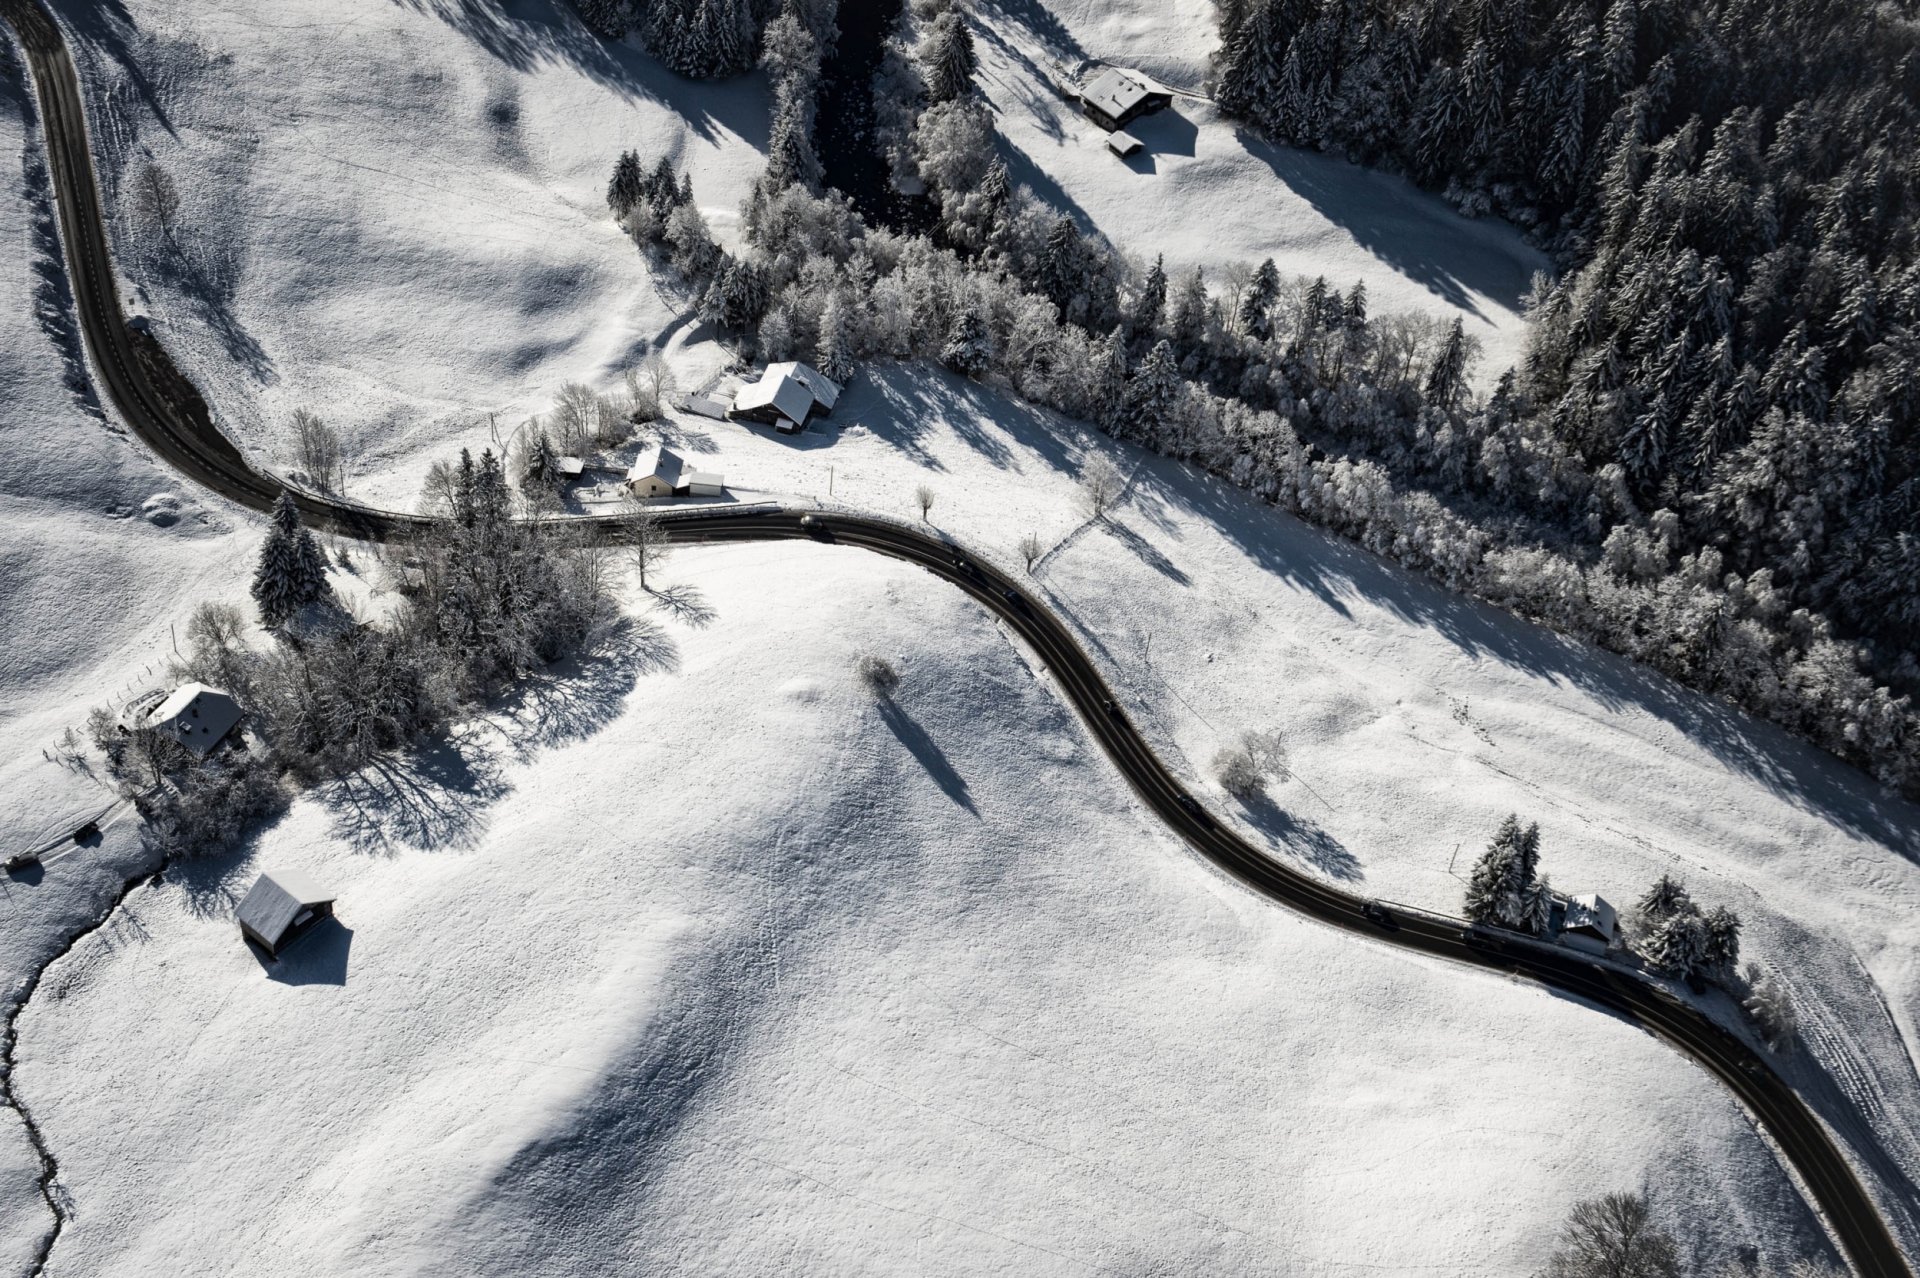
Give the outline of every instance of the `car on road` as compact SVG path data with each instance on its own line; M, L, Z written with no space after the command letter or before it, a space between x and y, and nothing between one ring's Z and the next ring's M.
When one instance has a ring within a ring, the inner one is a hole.
M1203 829L1210 830L1215 828L1214 822L1203 806L1191 796L1184 793L1176 796L1176 804Z
M1399 924L1394 915L1379 902L1375 900L1369 900L1362 905L1361 913L1364 918L1387 931L1399 931Z

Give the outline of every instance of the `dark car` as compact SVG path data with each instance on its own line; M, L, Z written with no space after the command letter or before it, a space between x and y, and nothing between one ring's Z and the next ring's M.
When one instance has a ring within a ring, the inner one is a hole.
M1118 703L1111 698L1102 698L1102 707L1109 716L1116 720L1124 721L1124 714Z
M1201 804L1190 795L1181 794L1176 797L1176 804L1204 829L1209 830L1215 829L1214 822Z
M1399 925L1393 914L1377 901L1368 900L1363 906L1361 912L1365 919L1387 931L1398 931Z
M1016 589L1009 588L1004 591L1004 599L1022 614L1031 615L1031 611L1024 596Z

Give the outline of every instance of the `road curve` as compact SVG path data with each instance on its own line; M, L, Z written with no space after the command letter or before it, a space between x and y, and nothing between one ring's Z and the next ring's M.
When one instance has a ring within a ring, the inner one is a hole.
M1011 579L946 541L881 520L823 511L804 525L800 512L765 510L670 520L672 539L690 544L812 538L916 563L965 592L993 612L1037 653L1092 735L1145 805L1202 856L1258 894L1330 926L1447 960L1530 979L1598 1005L1663 1038L1719 1079L1762 1125L1793 1170L1862 1278L1913 1278L1899 1245L1833 1136L1787 1082L1746 1043L1659 985L1629 971L1514 935L1465 927L1462 921L1393 907L1390 927L1378 925L1362 913L1368 902L1274 860L1210 816L1132 725L1067 627ZM41 109L66 256L85 340L97 376L122 417L157 454L182 475L251 509L266 510L281 490L278 481L255 470L214 424L206 403L149 334L129 328L120 304L87 135L78 78L59 27L36 0L0 0L0 10L27 53ZM296 493L303 516L311 525L361 539L388 540L429 526L423 517ZM618 517L576 519L602 541L621 539Z

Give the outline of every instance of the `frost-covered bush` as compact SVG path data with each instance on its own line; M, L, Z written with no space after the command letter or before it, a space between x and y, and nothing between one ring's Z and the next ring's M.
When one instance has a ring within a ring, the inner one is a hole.
M893 665L885 659L876 655L866 654L857 659L855 665L856 677L877 699L889 699L900 683L900 675Z

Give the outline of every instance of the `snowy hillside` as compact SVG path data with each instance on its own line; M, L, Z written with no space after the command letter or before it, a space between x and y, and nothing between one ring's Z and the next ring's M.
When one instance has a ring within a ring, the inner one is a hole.
M1127 126L1144 144L1143 152L1123 162L1106 150L1107 133L1062 95L1077 68L1108 62L1158 75L1169 88L1198 91L1215 38L1211 4L1179 5L1170 17L1159 4L1104 4L1080 6L980 5L980 79L1014 179L1098 230L1124 252L1147 260L1164 253L1170 272L1203 266L1217 282L1232 266L1252 267L1270 256L1285 275L1324 276L1338 290L1364 281L1375 313L1417 312L1460 317L1484 350L1476 379L1488 386L1524 355L1525 323L1519 311L1533 274L1551 269L1549 261L1503 221L1463 219L1450 205L1400 179L1315 153L1268 144L1221 114L1198 92L1181 92L1169 108Z
M699 627L673 621L447 750L304 800L247 858L199 866L132 900L123 918L59 965L22 1022L21 1085L63 1150L62 1181L84 1208L60 1248L57 1272L468 1273L775 1273L1359 1272L1526 1273L1568 1198L1641 1181L1720 1240L1798 1246L1807 1227L1782 1176L1722 1091L1679 1057L1618 1022L1535 989L1412 961L1263 906L1153 828L1067 712L983 611L920 572L857 553L786 545L683 553L667 577L697 587L711 616ZM267 973L236 941L230 903L259 866L305 867L340 892L340 922ZM865 651L886 655L905 676L895 705L878 706L851 673Z

